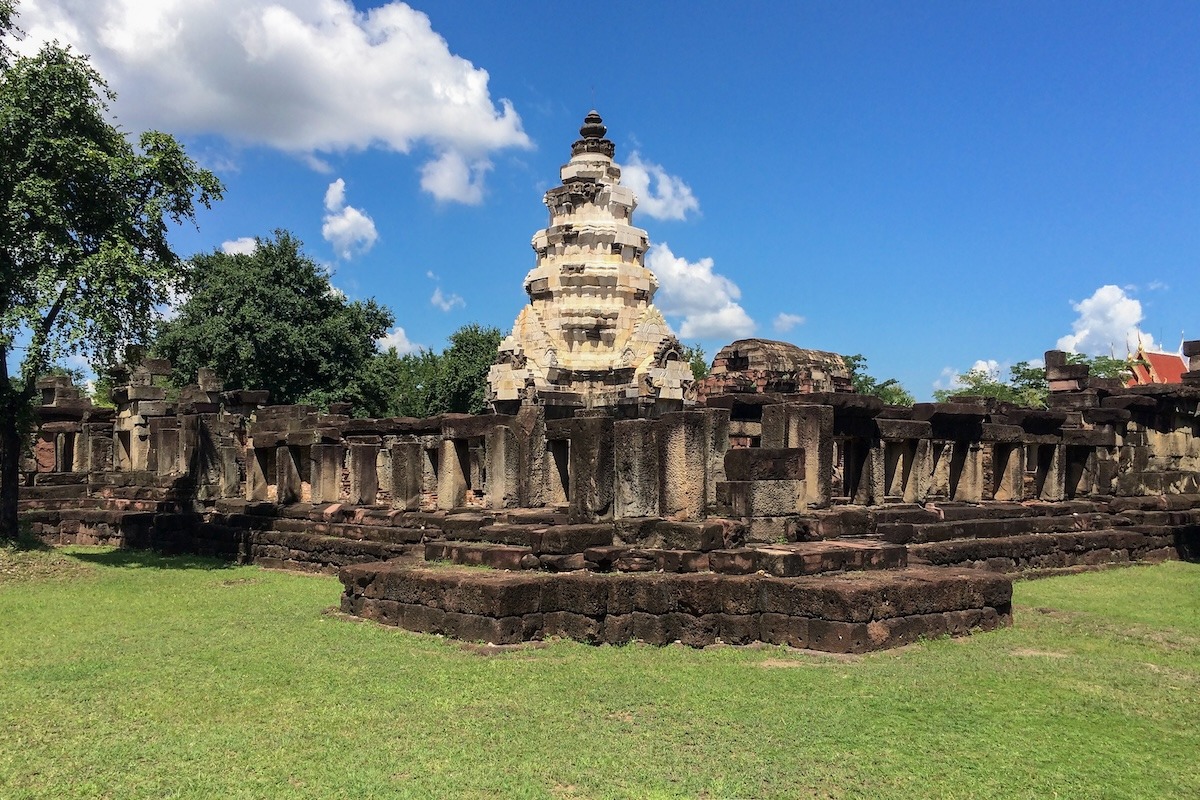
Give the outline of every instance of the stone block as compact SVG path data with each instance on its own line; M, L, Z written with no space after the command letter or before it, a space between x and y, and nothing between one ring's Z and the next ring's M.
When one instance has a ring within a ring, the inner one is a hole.
M767 643L805 649L809 649L809 622L808 618L783 614L769 613L762 613L759 619L761 640Z
M725 574L742 575L754 572L758 568L755 550L744 548L724 550L715 550L709 553L710 566L713 572Z
M803 480L805 475L805 451L801 448L740 448L727 451L724 458L726 481L783 480Z
M659 482L660 496L660 513L665 517L680 520L702 519L705 515L707 503L706 490L706 473L708 469L708 453L709 441L706 414L701 411L681 411L662 414L657 423L657 439L661 477Z
M834 442L833 437L834 412L831 406L786 403L764 407L762 421L762 446L769 448L799 448L805 452L805 475L806 503L813 507L826 507L830 502L832 495Z
M535 554L565 554L582 553L589 548L612 545L614 529L611 524L581 524L577 525L562 525L530 529L527 535L530 546Z
M727 481L718 484L718 506L733 516L743 517L782 516L801 513L805 510L806 482L799 480L753 480L749 481Z
M657 427L653 419L620 420L614 423L614 455L616 474L615 505L615 518L657 516L659 512L660 487L659 453L656 434Z

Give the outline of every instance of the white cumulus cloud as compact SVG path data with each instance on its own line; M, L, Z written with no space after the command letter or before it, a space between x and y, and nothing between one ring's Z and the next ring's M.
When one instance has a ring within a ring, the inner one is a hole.
M1148 349L1157 350L1161 349L1151 336L1139 328L1143 315L1141 303L1120 287L1111 284L1099 287L1091 297L1072 305L1078 316L1072 324L1072 333L1061 337L1057 342L1057 348L1064 351L1097 355L1107 355L1111 352L1122 358L1124 349L1136 350L1139 340Z
M257 248L257 240L253 237L241 237L236 239L223 242L220 247L223 252L230 255L242 254L247 255L253 254Z
M422 345L414 343L409 340L405 331L402 327L396 326L375 342L382 352L394 347L399 355L403 355L415 352L419 350L424 349Z
M803 316L784 312L780 312L775 318L772 324L775 331L779 333L785 333L791 330L795 327L804 323L805 319Z
M684 220L689 212L698 212L699 204L690 187L679 178L668 174L662 166L642 160L638 152L633 150L622 168L622 183L633 189L638 201L637 208L651 218L658 220Z
M652 245L647 253L646 264L657 276L660 286L655 302L666 316L682 317L679 334L683 339L704 338L723 338L731 340L751 336L754 331L754 322L737 301L740 297L740 290L733 281L713 271L714 261L710 258L703 258L693 263L674 255L666 243Z
M502 148L532 146L510 101L490 97L488 72L454 53L426 15L401 2L389 2L361 12L348 0L40 0L21 3L19 24L27 35L19 48L26 53L54 38L88 55L120 97L114 109L123 125L136 131L153 128L186 135L217 135L239 144L264 145L294 154L315 166L327 165L316 153L338 153L377 147L408 154L416 145L434 150L441 180L431 184L444 190L448 158L469 165L468 198L480 191L489 153ZM439 199L459 200L455 192L445 192Z
M461 296L452 293L448 295L444 294L440 287L436 287L430 300L431 304L439 308L444 312L448 312L456 307L465 307L465 302Z
M373 219L360 209L347 205L345 201L345 184L343 179L339 178L328 186L325 196L325 204L326 214L323 219L322 232L323 238L332 245L339 258L348 259L357 254L365 253L371 249L377 240L378 236Z
M974 362L968 372L973 373L981 374L993 381L1000 381L1002 376L1003 366L996 359L979 359Z
M483 177L491 168L491 164L485 159L479 159L469 162L458 152L451 150L443 153L438 158L428 162L421 169L421 187L440 201L452 201L472 205L481 204L483 197Z

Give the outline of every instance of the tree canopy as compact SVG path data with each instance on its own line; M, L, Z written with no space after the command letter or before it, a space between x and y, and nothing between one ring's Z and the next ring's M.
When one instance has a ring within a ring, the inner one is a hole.
M695 380L698 381L703 380L710 372L710 366L703 348L699 343L683 346L683 353L684 359L688 364Z
M1049 386L1043 367L1026 361L1020 361L1010 367L1008 378L1002 379L998 370L974 369L957 375L952 388L935 390L934 395L935 401L944 402L957 395L970 395L991 398L1031 408L1046 408ZM1068 364L1088 364L1091 376L1105 378L1122 378L1128 375L1128 365L1125 361L1107 356L1090 357L1084 354L1071 353L1066 356Z
M230 254L219 251L196 256L188 263L184 289L187 295L174 318L162 324L152 350L173 362L173 380L179 387L193 381L199 367L212 367L229 388L268 389L274 403L302 403L325 407L334 402L349 402L355 416L374 417L409 416L426 417L449 411L481 414L486 408L486 373L495 359L501 337L500 330L469 323L451 335L447 349L441 353L424 350L401 355L392 347L380 353L377 343L394 320L391 311L372 300L352 302L331 285L328 273L303 252L303 244L289 232L279 230L271 238L258 238L252 254Z
M488 389L486 377L491 365L495 362L502 335L499 329L471 323L460 328L449 337L450 345L440 356L437 371L437 387L433 396L439 412L481 413L485 410Z
M376 410L378 388L369 384L371 375L367 368L377 354L376 342L393 322L392 312L373 301L350 301L330 284L329 274L302 251L302 243L288 231L277 230L272 238L258 238L252 254L231 254L219 251L194 256L186 266L185 299L174 318L163 323L152 348L156 354L172 360L176 384L192 383L200 367L212 367L228 387L269 389L272 403L310 403L322 406L345 400Z
M223 190L215 175L197 166L173 137L159 132L144 132L135 147L109 119L107 103L113 96L100 76L83 57L57 45L45 45L35 56L10 58L7 46L0 48L0 368L6 376L19 341L25 342L19 379L0 383L0 535L15 536L17 479L36 378L63 355L82 354L95 363L111 363L125 345L145 339L152 330L155 306L165 302L181 274L181 263L167 241L168 224L195 220L196 203L207 207ZM0 0L0 44L13 31L14 3Z
M864 355L857 354L842 357L851 373L852 385L856 392L860 394L878 397L890 405L903 405L910 406L914 404L915 398L896 379L891 378L880 381L867 373L867 361Z

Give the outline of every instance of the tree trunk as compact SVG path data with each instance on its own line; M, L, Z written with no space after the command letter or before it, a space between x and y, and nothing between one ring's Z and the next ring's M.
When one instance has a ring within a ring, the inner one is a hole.
M20 479L21 443L18 414L12 403L13 398L10 392L4 399L0 411L0 538L15 540L18 536L18 491Z
M30 422L29 403L34 393L35 381L27 376L19 383L8 376L8 347L0 342L0 539L16 540L19 535L18 512L19 487L21 479L22 442L28 432L27 426Z

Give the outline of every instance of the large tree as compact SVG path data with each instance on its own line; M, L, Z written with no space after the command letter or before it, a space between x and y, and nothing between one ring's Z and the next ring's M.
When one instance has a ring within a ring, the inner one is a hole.
M372 300L352 302L330 284L328 273L303 252L300 240L282 229L271 238L258 238L252 254L230 254L219 251L196 256L188 263L185 299L174 318L163 324L153 348L155 353L173 361L177 384L192 382L199 367L212 367L230 388L260 388L270 390L272 402L326 404L342 400L359 403L358 413L379 413L380 379L367 368L377 355L376 342L393 322L392 313Z
M485 412L488 388L486 379L490 367L495 361L503 335L499 329L471 323L460 328L449 337L450 345L439 357L435 402L438 413L443 411L478 414Z
M889 405L912 406L915 402L915 397L907 391L897 379L889 378L881 381L870 375L867 371L867 358L861 354L855 354L842 357L850 372L852 385L856 392L860 394L878 397Z
M170 135L145 132L136 147L110 120L106 103L114 97L85 58L57 45L45 45L35 56L10 59L7 47L0 49L0 376L9 376L10 360L24 344L18 378L0 381L0 537L17 536L17 492L22 451L29 432L36 377L65 354L81 354L96 363L112 363L123 346L145 339L153 324L155 306L165 302L180 273L180 262L167 241L168 222L194 221L197 202L206 206L223 191L215 176L197 166ZM0 41L12 32L13 2L0 0Z

